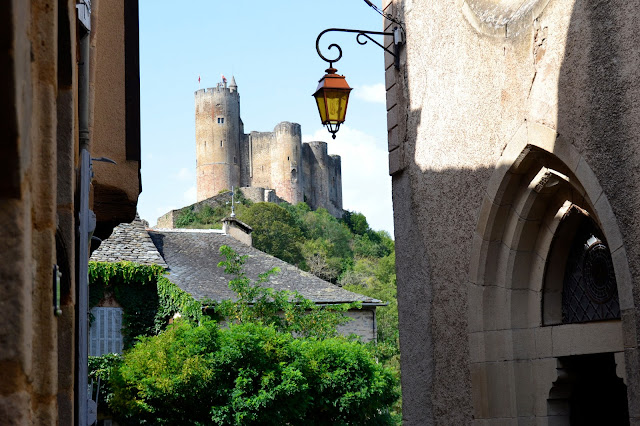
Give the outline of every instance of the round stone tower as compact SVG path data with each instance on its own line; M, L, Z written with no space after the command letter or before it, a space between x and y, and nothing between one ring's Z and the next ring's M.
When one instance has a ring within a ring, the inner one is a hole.
M240 167L240 140L241 136L240 101L234 77L227 88L226 81L213 88L201 89L195 92L196 163L197 183L197 200L200 201L218 194L221 190L226 189L239 185Z
M302 162L302 155L301 128L299 124L287 122L281 122L274 128L275 140L275 144L272 148L271 153L271 180L277 195L293 204L303 201L304 196L303 191L304 187L303 183Z

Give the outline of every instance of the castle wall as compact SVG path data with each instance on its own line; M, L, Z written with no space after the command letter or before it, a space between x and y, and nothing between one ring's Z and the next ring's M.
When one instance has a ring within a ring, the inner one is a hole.
M219 83L217 87L195 91L197 183L197 198L200 202L216 195L223 189L230 189L234 186L263 188L276 192L262 196L271 199L282 199L294 204L306 200L313 209L325 208L333 215L339 218L342 214L341 162L339 156L328 157L326 142L313 142L314 147L302 146L300 124L281 121L272 132L258 132L244 133L244 125L240 117L240 102L237 88L233 83L229 88Z
M202 89L195 92L197 184L197 200L203 200L217 194L221 190L230 188L239 183L240 173L240 112L239 93L219 84L216 88Z
M309 171L310 180L306 182L304 192L309 206L314 210L320 207L325 207L329 205L329 197L328 184L329 180L328 169L328 163L327 146L326 142L315 141L304 144L306 167Z
M329 188L329 203L327 208L331 214L337 217L342 217L342 188L341 165L341 157L337 155L331 155L328 162L329 180L328 178Z
M302 166L301 131L300 125L296 123L285 122L281 122L274 128L275 139L275 143L272 147L271 152L271 177L272 187L278 195L293 204L303 201L303 173L299 173Z
M327 143L319 141L308 142L303 144L304 184L304 196L307 203L312 209L325 208L335 217L341 217L343 212L342 205L341 157L337 155L328 156Z
M250 171L251 175L249 180L250 186L268 188L272 188L271 179L271 150L273 145L275 145L275 134L271 132L252 132L249 136L249 142L247 146L251 151L250 154Z
M247 187L251 185L251 171L252 163L251 154L252 150L250 146L251 140L249 135L243 133L243 127L241 122L240 149L240 169L239 186L243 187Z
M280 203L286 201L279 197L277 195L274 190L261 187L252 186L254 187L244 187L240 188L241 191L244 197L254 202L263 202Z

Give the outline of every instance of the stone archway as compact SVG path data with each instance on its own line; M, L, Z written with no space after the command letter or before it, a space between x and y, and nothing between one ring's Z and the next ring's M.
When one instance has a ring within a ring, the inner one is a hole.
M562 221L573 207L585 212L603 232L611 251L621 311L633 311L630 275L619 229L607 199L590 168L572 146L558 137L553 129L533 123L524 123L514 138L506 147L489 184L479 217L472 253L469 293L469 335L474 413L474 418L479 420L532 419L551 416L548 402L550 390L560 374L558 360L578 355L609 354L616 360L620 377L625 378L624 348L636 342L623 342L623 331L636 329L631 315L605 321L570 324L545 321L545 316L558 313L543 312L543 299L552 296L544 291L553 285L544 281L554 279L549 268L551 248Z

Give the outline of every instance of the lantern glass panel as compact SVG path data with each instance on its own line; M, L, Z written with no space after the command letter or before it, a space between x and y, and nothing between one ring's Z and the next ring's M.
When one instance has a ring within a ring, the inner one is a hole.
M327 112L324 94L321 90L315 96L321 118L322 123L325 123L327 120Z
M327 105L327 112L328 114L327 121L334 122L343 122L345 118L347 104L349 93L348 91L340 90L325 90L325 94Z

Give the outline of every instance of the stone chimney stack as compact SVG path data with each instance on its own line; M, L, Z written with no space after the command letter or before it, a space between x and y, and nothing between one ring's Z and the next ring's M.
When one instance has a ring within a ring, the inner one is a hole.
M248 225L240 221L234 217L226 217L222 220L223 224L223 231L224 233L249 246L252 246L252 235L251 237L252 228Z

